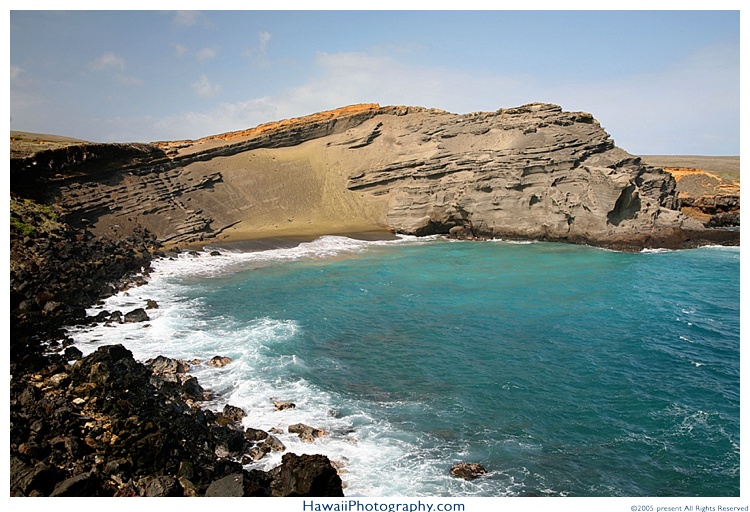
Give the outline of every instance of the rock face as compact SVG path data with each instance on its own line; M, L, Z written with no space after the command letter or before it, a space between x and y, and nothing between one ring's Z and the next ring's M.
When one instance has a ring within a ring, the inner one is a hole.
M706 231L703 224L680 214L673 176L618 148L590 113L564 112L558 105L536 103L494 112L459 115L435 109L358 105L192 141L165 142L149 145L85 145L83 152L76 145L11 160L12 180L26 185L44 180L49 197L54 197L69 222L87 224L94 233L124 236L141 226L149 229L162 242L186 242L206 239L232 231L317 229L321 234L350 227L378 226L409 234L453 233L459 236L529 238L630 248L689 245L707 237L729 238L718 243L738 243L738 236Z
M454 227L464 228L476 236L516 237L597 243L641 237L656 231L670 231L690 223L676 212L675 182L669 174L643 164L640 160L615 147L608 135L590 114L564 112L556 105L533 104L522 107L464 116L438 114L414 120L408 137L411 146L429 149L429 155L396 160L378 168L368 169L351 177L349 188L390 195L387 224L399 231L417 235L449 232Z
M665 167L666 171L673 175L677 181L677 190L682 212L704 223L710 227L740 226L740 192L739 181L735 180L731 181L707 170L692 168L685 168Z

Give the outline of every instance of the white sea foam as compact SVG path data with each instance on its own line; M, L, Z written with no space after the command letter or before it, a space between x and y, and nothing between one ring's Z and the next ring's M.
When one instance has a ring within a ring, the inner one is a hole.
M517 240L509 239L511 240L500 238L493 238L486 241L491 242L498 242L517 245L528 245L535 244L541 242L534 240Z
M705 245L700 248L707 249L720 250L724 251L733 252L740 252L740 246L734 246L714 245Z
M664 248L645 248L640 251L642 253L649 253L653 254L666 253L673 252L673 250Z
M275 348L280 345L292 346L302 328L292 319L262 317L243 324L231 319L210 317L200 299L189 299L186 284L222 276L254 265L308 258L325 258L357 253L369 247L397 243L429 243L429 240L406 237L390 241L363 241L340 237L325 237L291 248L252 252L222 252L222 256L180 254L178 258L157 260L145 285L118 294L89 310L89 314L117 310L124 312L145 306L147 299L156 300L159 309L146 310L151 320L141 323L77 327L68 329L77 347L86 355L105 345L122 343L141 361L160 355L188 360L199 359L204 363L192 365L190 371L215 397L204 406L218 411L229 403L250 412L243 422L246 427L283 430L277 436L291 453L323 453L343 468L342 478L347 484L346 495L401 496L486 493L487 481L465 482L451 478L434 440L393 427L376 407L323 390L297 376L306 365L305 354L280 354ZM297 435L288 433L288 425L302 423L325 430L328 434L312 443L303 442ZM274 453L249 466L267 470L280 463L282 453ZM204 362L216 355L227 356L233 360L223 368L210 367ZM276 412L271 398L293 401L297 408Z

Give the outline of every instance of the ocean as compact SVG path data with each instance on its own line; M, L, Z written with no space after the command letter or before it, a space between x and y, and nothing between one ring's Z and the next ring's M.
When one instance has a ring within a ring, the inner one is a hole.
M227 403L246 409L245 427L284 430L276 436L294 453L324 453L340 467L346 496L740 496L740 249L722 247L625 253L567 244L452 241L435 237L375 241L329 236L295 246L249 252L221 250L221 256L180 254L178 258L157 260L146 285L118 294L88 313L145 307L147 298L158 302L147 323L71 328L69 332L85 355L106 344L123 343L140 361L160 355L205 361L190 370L216 397L205 406L219 411ZM449 468L457 462L481 462L489 474L471 482L450 477ZM286 432L289 425L301 422L328 432L310 444ZM267 470L281 462L277 452L247 467ZM217 354L233 360L221 369L204 362ZM276 412L271 399L295 402L296 408Z

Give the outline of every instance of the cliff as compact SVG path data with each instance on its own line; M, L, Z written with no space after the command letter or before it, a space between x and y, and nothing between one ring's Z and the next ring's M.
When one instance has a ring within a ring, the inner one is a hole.
M183 243L214 239L272 236L291 233L327 234L379 227L416 235L439 233L468 237L528 238L590 244L629 249L651 246L683 247L707 242L738 243L738 234L706 230L703 223L681 214L673 176L616 147L602 126L588 113L563 111L559 106L537 103L514 108L463 115L418 107L381 107L375 104L357 105L190 141L159 142L152 144L102 144L76 143L10 159L12 192L54 202L70 223L88 226L92 232L121 238L139 228L146 228L165 243Z
M724 156L651 156L643 156L648 163L662 167L674 177L677 183L676 188L681 210L684 214L700 221L711 227L731 227L740 225L740 157Z

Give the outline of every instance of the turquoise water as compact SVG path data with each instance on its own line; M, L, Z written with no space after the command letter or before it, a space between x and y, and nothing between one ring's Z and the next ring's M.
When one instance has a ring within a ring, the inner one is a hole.
M524 244L407 239L394 242L364 242L328 237L297 248L160 262L148 285L111 299L106 308L126 307L152 297L160 303L148 326L101 327L73 333L84 353L116 338L144 359L159 354L187 358L229 355L234 363L223 369L194 367L200 381L217 392L216 408L228 402L248 409L247 427L280 428L299 421L328 430L330 434L310 445L287 433L279 436L292 452L325 453L343 466L348 495L393 496L449 495L454 496L560 495L575 496L739 496L740 249L714 248L629 254L561 244ZM471 483L448 477L448 467L460 461L481 462L490 474ZM271 397L295 401L296 410L274 412ZM257 465L264 469L279 462L271 457Z

